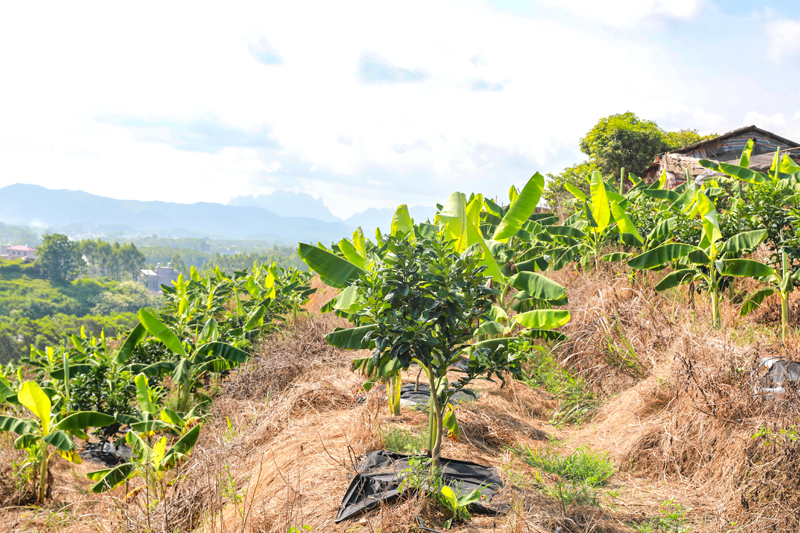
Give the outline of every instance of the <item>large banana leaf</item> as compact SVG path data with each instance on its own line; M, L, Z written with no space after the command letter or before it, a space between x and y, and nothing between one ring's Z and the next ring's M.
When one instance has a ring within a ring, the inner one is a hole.
M58 422L54 429L66 431L82 431L88 428L96 428L108 426L115 422L115 418L107 414L91 411L81 411L69 415Z
M721 253L739 253L755 249L763 241L767 234L767 229L743 232L730 238L721 248Z
M454 246L456 252L461 253L467 248L467 223L466 200L463 193L455 192L450 195L440 211L437 213L436 218L445 224L445 231L448 238L455 241Z
M319 274L323 282L330 286L342 289L348 286L350 281L356 278L364 272L360 267L326 250L304 243L299 243L298 253L302 260L308 265L310 269Z
M544 177L537 172L528 181L523 189L511 204L507 212L498 226L492 238L498 241L505 242L518 231L534 212L541 198L544 187Z
M565 188L577 198L582 201L586 201L587 197L585 193L575 186L568 182L564 183Z
M157 338L172 352L185 357L187 354L181 342L175 334L157 317L146 309L140 309L138 315L141 323L151 334Z
M642 238L635 226L619 203L615 201L610 201L610 209L613 217L617 224L621 236L624 234L630 235L638 241L640 245L644 242Z
M768 176L762 173L745 168L740 166L727 163L719 163L719 169L723 172L728 175L749 183L762 183L769 180Z
M774 288L768 287L759 290L747 296L742 305L740 312L740 316L745 316L760 306L766 298L778 292Z
M575 227L571 226L548 226L544 229L550 234L556 236L566 237L570 237L576 239L581 239L585 237L586 233Z
M398 207L394 213L391 225L391 235L395 236L399 234L410 234L413 239L413 221L410 216L407 205L403 204ZM363 268L363 264L359 266Z
M26 381L21 386L18 395L18 401L40 419L44 436L48 435L50 431L51 405L50 399L37 383L33 381Z
M131 331L123 344L117 352L115 356L116 362L122 364L126 362L130 357L136 345L144 339L147 334L146 328L140 323Z
M495 259L488 245L474 225L468 219L467 224L467 232L469 244L477 244L483 252L483 256L479 264L486 266L485 274L492 277L496 282L505 283L506 279Z
M754 143L753 139L749 139L746 144L744 148L740 157L739 166L747 169L750 165L750 157L752 153L754 147Z
M654 199L661 200L666 200L670 202L674 202L679 199L680 195L673 190L665 189L643 189L642 192L644 195Z
M335 328L332 332L325 336L325 338L329 345L339 348L352 350L367 349L370 347L370 341L364 339L366 334L376 329L376 325L368 325L352 328Z
M533 272L520 272L509 279L510 284L518 290L527 292L532 297L536 299L548 301L561 300L566 294L566 288L544 276Z
M155 414L158 411L153 401L151 391L146 375L142 374L138 374L134 379L136 391L137 402L141 411Z
M44 438L44 441L52 445L57 449L63 451L68 451L76 449L76 445L64 430L55 430ZM112 421L113 423L113 416Z
M348 314L351 314L363 307L363 300L360 295L358 287L354 286L349 286L340 293L333 301L333 309L341 311Z
M671 243L662 245L628 260L627 264L632 268L641 270L654 268L663 266L675 260L688 255L691 251L696 250L696 247L687 244L675 243Z
M98 482L90 489L95 493L101 493L113 489L132 477L135 473L135 463L124 463L113 468L100 470L88 473L87 476L89 479Z
M595 171L592 175L590 184L591 200L591 213L594 223L592 226L592 231L599 234L603 232L608 226L611 219L611 215L608 198L605 185L600 171Z
M257 328L260 324L266 312L267 306L265 305L261 305L254 309L248 314L247 319L243 327L243 331L250 331Z
M648 235L648 240L655 240L672 234L677 224L677 217L673 217L659 223Z
M181 459L187 455L195 445L201 430L201 426L197 425L177 441L164 456L161 461L161 470L166 469L166 467L172 466L174 462Z
M500 334L505 330L505 326L494 320L484 322L473 332L473 336L492 335L496 335Z
M215 356L226 360L238 363L243 363L250 359L251 355L246 352L227 343L216 341L201 345L196 351L196 356L205 356L211 353Z
M741 277L751 277L756 278L768 276L776 274L774 269L760 262L746 259L724 260L725 265L723 273L726 275Z
M570 312L566 310L539 309L515 315L514 320L525 327L530 328L549 330L557 328L562 326L569 322L570 318Z
M655 290L658 291L663 291L685 283L690 283L694 277L696 270L691 268L689 269L683 269L673 272L666 276L656 285Z
M34 424L27 420L9 416L0 416L0 431L9 431L20 435L33 434L37 427Z
M342 239L338 245L340 250L348 261L360 268L363 269L365 268L365 259L359 253L356 248L351 242L346 239Z

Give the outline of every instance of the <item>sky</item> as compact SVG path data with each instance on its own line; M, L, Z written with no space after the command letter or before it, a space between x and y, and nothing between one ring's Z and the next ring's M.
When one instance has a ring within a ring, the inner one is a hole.
M505 198L510 185L522 186L534 172L554 173L583 160L578 141L603 116L630 111L669 130L689 128L719 134L751 123L800 142L800 1L628 0L557 0L419 1L400 2L53 2L3 2L0 14L0 187L19 182L75 190L121 199L224 203L236 195L265 194L280 189L311 194L342 218L372 207L436 204L456 190Z

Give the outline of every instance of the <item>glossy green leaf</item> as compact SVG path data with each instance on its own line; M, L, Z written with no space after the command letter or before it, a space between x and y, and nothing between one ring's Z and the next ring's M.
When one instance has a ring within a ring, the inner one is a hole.
M555 236L562 236L571 237L577 239L582 239L586 237L586 233L575 227L571 226L547 226L544 230L548 233Z
M10 416L0 416L0 431L4 431L13 432L19 435L33 434L37 428L34 424L27 420Z
M747 168L750 166L750 159L754 146L753 139L748 139L740 157L739 164L740 167Z
M340 250L348 261L363 270L365 267L365 259L359 253L354 245L348 239L343 239L337 244Z
M448 238L454 241L454 247L457 253L463 252L467 247L467 225L466 200L464 194L459 192L454 192L448 198L440 211L436 214L436 219L441 221L445 226L445 232Z
M77 448L74 442L67 434L64 430L56 429L51 433L44 437L44 441L52 445L57 449L63 451L69 451Z
M145 374L138 374L134 379L136 390L137 402L141 411L155 414L157 412L157 408L153 402L151 389L150 389L148 380Z
M613 217L617 224L620 233L633 236L638 242L643 243L643 239L623 208L615 201L610 201L610 209Z
M669 263L687 255L692 251L698 248L687 244L672 243L662 245L628 260L627 263L631 268L642 270L663 266Z
M496 335L500 334L504 331L506 326L495 321L493 320L481 323L479 327L475 329L473 336L492 335Z
M611 212L609 206L609 202L604 182L600 171L595 171L592 175L590 183L591 203L591 212L594 223L591 230L596 233L602 233L609 225L611 218Z
M90 489L95 493L101 493L112 489L118 486L135 475L135 465L132 463L124 463L113 468L96 471L86 474L89 479L98 482Z
M519 263L515 265L517 272L530 272L543 271L547 269L548 265L547 260L543 257L536 257L536 258L526 261Z
M756 278L770 276L776 274L774 269L758 261L745 259L724 260L724 265L723 274L738 277L751 277Z
M115 355L116 362L123 365L130 357L134 349L147 335L147 329L140 323L129 333L126 339Z
M517 233L535 210L541 198L544 187L544 177L537 171L528 181L520 193L512 202L507 212L498 226L492 238L498 241L504 242L510 237Z
M214 356L224 359L224 360L239 363L243 363L247 361L251 358L250 354L228 343L215 341L217 342L210 342L202 345L196 350L196 354L202 356L206 356L213 353Z
M308 265L310 269L319 274L323 282L332 287L342 289L348 286L350 281L355 279L364 272L360 267L326 250L304 243L300 243L298 247L298 254L303 261Z
M643 189L642 192L644 195L654 199L661 200L665 200L671 202L675 202L680 196L677 192L667 189Z
M694 279L695 269L682 269L671 273L663 278L655 287L655 291L663 291L685 283L690 283Z
M116 422L115 417L103 413L91 411L80 411L69 415L61 420L54 428L58 430L68 431L85 430L89 428L96 428L108 426Z
M201 430L201 426L197 425L177 441L164 456L161 461L162 467L171 466L177 461L189 454L189 453L196 443Z
M758 247L761 242L766 238L767 230L756 230L741 233L730 238L721 248L721 253L738 253L753 250Z
M587 197L585 193L575 186L569 182L565 182L564 187L572 194L577 198L582 201L586 201Z
M690 252L687 256L689 261L695 264L703 265L707 265L711 264L711 259L708 255L704 250L698 248Z
M570 318L570 312L566 310L538 309L524 313L518 314L513 317L515 321L527 328L531 328L548 330L557 328L562 326L569 322Z
M404 234L413 233L413 221L410 216L407 205L403 204L398 206L393 215L390 231L392 236L396 236L400 234Z
M509 283L518 290L526 292L536 299L549 301L562 299L566 294L566 288L544 276L533 272L520 272L509 279Z
M20 404L28 408L35 416L39 418L43 431L44 436L48 435L50 431L51 405L50 399L37 383L33 381L27 381L22 384L18 393L18 400Z
M138 314L140 321L149 332L158 339L171 351L176 354L183 356L187 355L185 350L181 342L172 330L171 330L155 315L146 309L140 309Z
M325 336L326 341L330 345L338 348L351 350L366 349L370 348L370 341L364 339L367 333L375 330L377 326L373 325L368 325L352 328L337 328Z
M760 307L764 300L777 292L774 288L769 287L763 288L752 293L745 298L740 311L740 316L745 316L754 310Z
M247 319L243 327L244 332L251 331L259 327L265 314L267 309L267 305L261 305L254 309L247 315Z
M749 183L762 183L769 180L769 177L765 174L736 165L727 163L719 163L719 170L728 175Z

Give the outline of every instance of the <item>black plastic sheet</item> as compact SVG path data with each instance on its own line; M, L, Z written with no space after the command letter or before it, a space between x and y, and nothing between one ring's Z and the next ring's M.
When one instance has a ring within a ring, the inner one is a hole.
M384 503L389 503L401 497L400 488L402 473L410 468L409 456L385 450L370 452L358 468L358 473L353 479L344 497L335 521L337 523L360 515ZM483 496L479 502L474 503L469 507L472 512L487 514L496 514L507 511L508 505L492 505L492 499L502 487L502 482L494 468L463 461L441 459L441 473L445 484L464 493L468 493L475 489L480 489Z
M418 388L415 392L415 383L403 385L401 388L400 400L402 405L408 405L423 406L427 405L430 400L430 387L426 384L420 383ZM475 401L478 397L478 393L469 389L463 389L459 391L455 391L451 389L450 403L457 403Z

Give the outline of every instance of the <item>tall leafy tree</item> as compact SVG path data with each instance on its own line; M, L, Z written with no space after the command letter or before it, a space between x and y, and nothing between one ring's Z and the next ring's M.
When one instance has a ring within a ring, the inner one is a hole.
M78 242L70 241L66 235L56 233L42 236L42 245L38 251L38 259L43 275L52 280L63 282L76 274L85 263L80 252L80 246Z
M605 175L618 176L623 168L637 176L641 175L653 161L654 156L671 148L665 137L665 133L655 122L641 119L631 112L603 117L580 141L580 150L589 156L590 160L596 163Z

